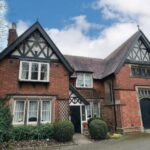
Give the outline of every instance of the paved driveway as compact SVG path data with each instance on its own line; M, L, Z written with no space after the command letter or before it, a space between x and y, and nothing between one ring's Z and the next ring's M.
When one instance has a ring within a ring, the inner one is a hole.
M146 134L140 134L128 135L124 136L121 138L116 140L114 139L101 141L99 142L94 142L87 144L80 144L76 146L71 146L59 148L56 150L60 149L58 150L150 150L150 134L146 133L148 134L144 133Z

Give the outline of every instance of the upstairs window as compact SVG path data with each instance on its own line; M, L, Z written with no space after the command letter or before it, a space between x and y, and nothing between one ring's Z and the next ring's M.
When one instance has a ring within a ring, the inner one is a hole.
M106 97L107 101L109 104L113 104L113 88L112 81L110 80L108 81L106 81L105 86Z
M25 61L21 61L20 64L19 79L19 80L24 81L32 81L47 82L49 81L49 65L48 63L36 62Z
M150 78L150 68L146 67L139 67L133 66L132 65L131 70L132 77L136 77L145 78Z
M91 73L77 73L76 87L90 88L94 87L93 86L93 78Z

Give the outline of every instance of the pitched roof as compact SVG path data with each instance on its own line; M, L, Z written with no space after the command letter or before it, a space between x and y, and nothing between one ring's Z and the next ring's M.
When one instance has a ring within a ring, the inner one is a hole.
M65 55L66 59L67 59L74 69L76 71L82 71L93 72L93 77L96 79L101 79L106 77L114 73L118 72L125 61L128 54L135 44L138 39L141 38L146 42L149 47L150 47L150 44L148 40L144 34L141 30L139 30L134 34L126 41L113 52L107 57L104 59L91 58L85 57L73 56Z
M38 21L35 23L27 30L20 36L11 44L5 49L0 53L0 60L7 56L9 54L13 51L14 51L17 46L29 36L32 35L30 34L37 30L41 33L44 38L48 43L51 47L52 49L55 53L59 59L64 65L68 71L72 74L74 70L73 69L71 66L62 54L54 43L42 27Z
M103 77L105 77L113 73L114 73L119 70L122 65L124 62L128 54L128 53L133 47L135 43L139 38L141 36L141 32L139 31L138 31L134 34L126 41L121 45L107 57L104 60L105 64L105 68L103 73Z
M86 72L90 72L93 73L93 78L98 79L102 78L102 73L104 69L104 61L101 59L91 58L78 56L64 55L65 57L77 73L78 72L82 71Z

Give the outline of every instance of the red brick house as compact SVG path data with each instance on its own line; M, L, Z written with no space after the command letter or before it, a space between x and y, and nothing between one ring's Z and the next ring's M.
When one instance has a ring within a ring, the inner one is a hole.
M88 119L94 116L98 116L104 119L112 129L119 130L124 132L141 131L150 128L150 115L149 111L150 105L150 67L150 44L148 40L141 30L138 31L116 50L105 59L100 59L74 56L64 55L61 53L53 42L38 22L36 22L25 32L21 36L17 37L15 24L13 24L12 29L9 30L8 47L0 53L0 97L10 96L10 107L13 117L13 125L33 124L50 123L59 120L69 119L73 122L76 132L83 132L87 127L87 123Z

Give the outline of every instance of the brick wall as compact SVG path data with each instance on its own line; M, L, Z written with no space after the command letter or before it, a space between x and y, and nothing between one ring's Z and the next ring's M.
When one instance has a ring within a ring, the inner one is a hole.
M148 79L136 78L130 77L130 65L126 64L122 67L122 68L118 74L116 74L115 87L115 99L120 103L120 107L121 125L122 123L121 127L125 129L124 130L128 132L132 131L136 131L141 130L141 126L142 126L141 122L142 122L141 118L141 114L139 102L137 95L136 87L139 86L150 86L150 80Z
M59 118L57 101L66 100L68 101L69 97L69 76L68 72L65 68L61 63L55 63L51 62L50 65L50 70L49 83L45 83L21 82L18 81L19 71L19 64L20 64L18 59L9 59L7 58L0 61L0 96L3 97L8 94L23 95L47 95L56 96L56 100L53 108L55 111L55 120L57 120Z

